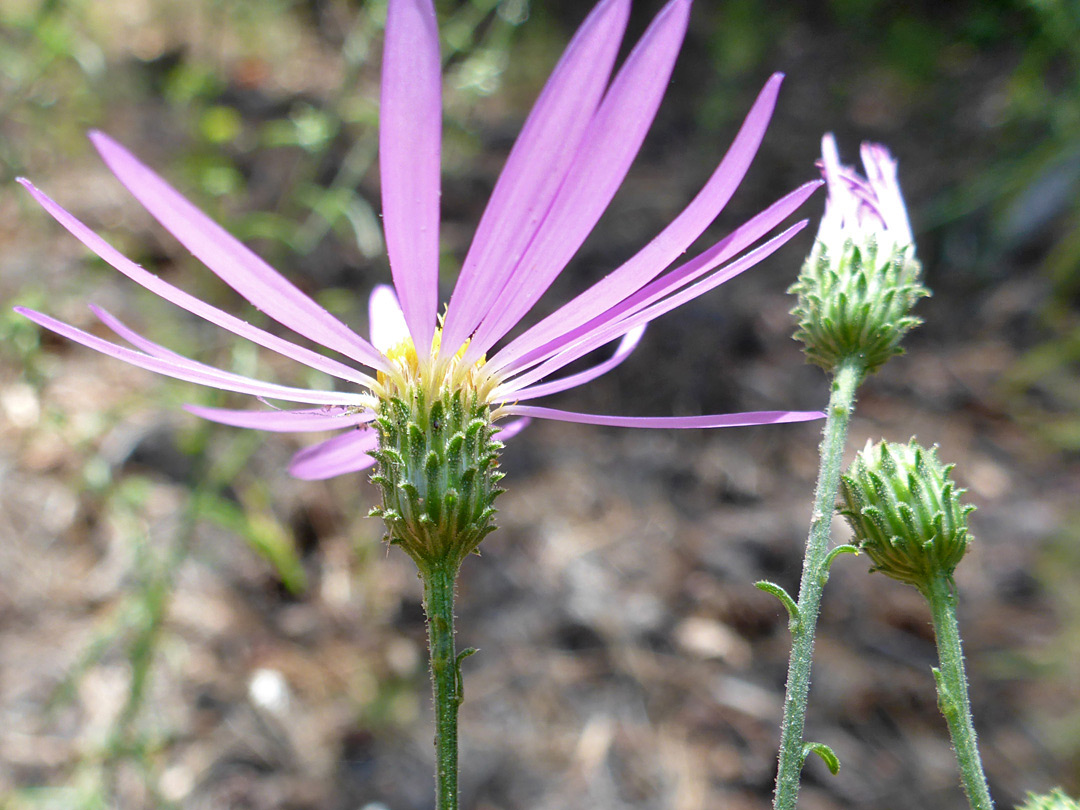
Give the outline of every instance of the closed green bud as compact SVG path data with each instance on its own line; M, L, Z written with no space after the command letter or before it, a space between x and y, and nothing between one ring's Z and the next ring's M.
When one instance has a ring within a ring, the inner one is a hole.
M855 535L858 547L871 558L873 569L897 580L911 584L926 592L932 582L941 577L950 578L972 539L967 527L967 516L975 508L960 502L965 490L957 488L949 478L953 465L941 465L935 448L925 449L913 440L906 445L883 442L867 445L857 456L846 474L841 477L841 512L847 519Z
M1080 810L1080 802L1070 797L1059 788L1055 788L1049 794L1039 794L1029 793L1026 802L1022 805L1018 806L1017 810Z
M921 283L921 266L915 255L915 246L897 178L896 162L882 145L864 144L861 152L868 178L861 177L852 168L841 165L833 136L824 136L822 168L829 195L815 244L790 292L799 296L792 313L797 321L796 339L802 342L808 360L832 372L845 360L857 359L866 375L875 371L891 357L902 352L900 339L922 320L910 313L916 301L930 293Z
M429 402L420 387L412 387L380 400L374 425L379 433L379 449L371 452L378 464L372 479L382 493L382 506L373 509L371 515L383 518L388 530L387 541L401 546L422 568L438 563L460 563L494 527L494 500L503 490L496 485L504 477L497 464L503 444L495 439L488 405L466 390L445 390Z

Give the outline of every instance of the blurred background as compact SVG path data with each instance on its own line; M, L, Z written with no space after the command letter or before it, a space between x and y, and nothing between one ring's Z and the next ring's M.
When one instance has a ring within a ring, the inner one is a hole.
M152 222L98 161L83 133L96 126L118 138L321 303L366 334L366 294L389 277L381 241L376 163L378 65L385 0L0 0L0 679L0 806L7 808L230 808L316 810L424 810L432 805L431 709L419 583L407 558L383 546L365 474L312 484L290 480L284 468L304 437L258 434L201 423L178 408L184 402L240 405L244 400L155 377L43 333L9 309L21 303L89 328L95 302L174 350L235 371L299 385L326 383L158 300L90 256L13 183L23 173L153 272L232 312L265 322ZM1080 275L1080 6L1073 0L959 0L955 2L699 0L668 96L634 169L594 234L540 307L548 310L625 260L678 212L709 175L770 72L788 73L773 123L746 181L706 237L710 241L812 176L822 133L834 130L850 163L862 139L885 142L896 155L932 297L902 356L865 384L850 435L849 457L867 438L937 442L970 496L977 545L957 573L974 713L993 794L1004 808L1056 784L1080 791ZM507 447L499 530L462 569L459 645L481 648L467 663L462 725L463 807L490 810L769 807L789 637L782 607L751 584L766 576L796 591L817 459L816 424L704 432L649 432L537 423ZM963 801L929 670L936 659L926 606L914 590L866 572L865 558L840 558L825 594L807 735L834 747L844 766L835 778L817 760L807 763L802 808L959 808ZM828 393L824 374L802 363L785 295L812 240L814 226L753 271L655 323L634 356L614 373L549 404L594 412L653 415L822 406ZM496 176L535 95L590 4L581 0L438 0L446 70L442 248L444 301ZM661 2L637 0L627 42L642 32ZM820 216L820 192L803 211Z

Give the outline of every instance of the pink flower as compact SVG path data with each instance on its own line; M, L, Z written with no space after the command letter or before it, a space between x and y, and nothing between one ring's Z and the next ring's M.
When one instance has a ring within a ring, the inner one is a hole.
M344 363L281 338L199 300L134 264L25 179L19 181L68 231L121 273L171 302L241 337L352 385L350 391L307 390L258 381L192 361L138 335L104 310L91 307L104 324L134 348L120 346L23 307L17 310L44 327L98 351L158 373L220 389L315 406L299 410L234 410L189 406L191 413L224 424L273 431L343 430L339 435L298 452L289 469L297 478L321 479L370 467L378 436L370 426L380 399L393 389L412 386L425 391L467 390L489 406L491 421L516 416L498 435L505 439L532 418L647 428L699 428L802 421L822 417L821 412L768 412L680 417L634 417L577 413L525 404L536 398L584 384L618 365L633 351L647 322L716 287L770 255L806 225L804 220L763 242L821 183L810 182L786 195L693 259L676 263L718 215L747 171L772 113L782 76L769 79L723 160L695 198L659 235L606 277L496 350L503 338L528 313L581 246L621 184L657 110L687 27L691 0L670 0L611 79L629 8L629 0L601 0L577 32L533 108L499 178L452 293L442 326L437 326L441 117L441 76L436 20L431 0L389 0L383 63L380 142L383 216L394 287L378 286L370 299L372 341L364 339L300 291L108 136L94 131L90 138L113 173L158 221L210 269L265 314L296 333L347 358ZM618 340L614 355L587 370L552 380L566 365Z

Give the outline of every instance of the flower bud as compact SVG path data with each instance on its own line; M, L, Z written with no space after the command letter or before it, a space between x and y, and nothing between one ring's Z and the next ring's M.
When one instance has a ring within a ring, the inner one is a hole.
M959 501L965 490L957 488L949 478L953 465L941 465L935 448L925 449L913 440L906 445L882 442L875 445L868 442L841 479L841 512L848 520L861 551L865 551L873 563L873 569L925 591L938 576L950 578L972 539L967 528L967 516L974 508Z
M494 500L503 490L496 485L504 475L498 468L498 457L503 444L495 439L488 405L466 390L445 389L430 401L421 387L413 386L380 400L374 425L379 432L379 448L371 453L379 464L371 480L381 489L382 505L370 513L383 518L388 530L387 541L400 545L422 568L437 563L460 563L494 527Z
M1049 794L1041 794L1029 793L1026 802L1016 810L1080 810L1080 802L1070 797L1059 788L1055 788Z
M865 374L872 373L891 357L902 352L899 344L904 334L922 321L909 313L918 299L930 293L920 282L921 266L915 256L915 246L897 178L897 164L884 146L864 143L861 154L868 177L862 178L854 169L841 165L833 135L823 137L821 166L829 195L814 246L790 292L799 296L792 313L799 324L794 338L802 342L808 360L832 372L843 360L858 359Z

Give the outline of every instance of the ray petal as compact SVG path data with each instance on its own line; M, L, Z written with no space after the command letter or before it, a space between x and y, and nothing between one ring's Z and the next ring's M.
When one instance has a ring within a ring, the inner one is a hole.
M386 354L409 338L409 331L396 294L393 288L388 285L376 285L369 299L369 321L371 342L381 353Z
M212 374L219 372L220 370L185 357L140 335L106 310L94 304L90 304L89 308L98 319L113 332L140 351L153 357L173 360L179 363L185 364L193 368L198 368Z
M512 341L492 359L495 369L505 358L523 354L584 323L635 292L658 275L689 248L715 219L727 203L744 177L761 142L775 106L783 76L775 73L766 84L744 121L731 146L708 181L687 207L658 235L633 257L583 293Z
M219 389L302 403L337 405L365 405L369 399L361 394L301 389L258 381L232 373L206 367L189 360L150 356L109 342L43 314L23 307L15 307L14 311L23 315L41 326L82 345L141 368L167 376Z
M307 296L239 241L214 222L164 180L103 132L90 132L90 138L112 172L161 225L212 271L261 311L298 334L376 369L385 369L385 361L371 345Z
M695 257L649 283L624 300L610 305L604 312L575 327L566 329L562 334L542 345L523 353L508 346L489 361L487 368L494 372L512 374L543 361L567 346L600 329L605 325L622 319L708 273L757 241L796 210L822 183L815 181L799 187L756 215L711 247ZM564 307L568 325L581 320L573 316L575 300Z
M201 418L225 425L275 432L308 432L332 430L350 427L370 422L374 417L373 412L338 406L326 406L318 409L256 411L227 409L188 404L183 406L186 411Z
M379 132L379 154L384 226L388 256L394 281L408 328L421 357L429 357L438 302L439 214L441 131L441 66L436 18L432 0L389 0L383 53Z
M442 345L456 352L484 317L508 279L507 269L516 265L544 217L566 173L610 77L629 13L629 0L605 0L595 7L572 39L530 112L495 186L459 275L447 312Z
M170 361L183 368L217 378L225 382L248 379L185 357L139 334L103 308L92 304L88 307L109 329L148 356Z
M711 290L753 266L777 250L806 226L807 220L802 220L770 240L695 283L666 296L659 292L637 304L631 311L597 326L517 378L517 382L524 387L533 384L601 346ZM653 302L646 306L645 301Z
M503 442L519 434L526 427L533 421L529 418L520 418L511 421L505 424L496 424L498 431L493 438Z
M769 411L689 416L641 417L592 414L567 411L537 406L505 406L504 413L573 423L622 427L664 429L681 429L714 428L812 421L823 418L825 414L819 411Z
M483 355L528 312L580 247L614 196L638 151L659 106L686 30L690 5L689 0L672 0L657 16L617 74L594 117L545 220L508 281L470 340L464 361L473 362Z
M364 470L374 465L376 460L368 454L378 446L378 433L373 429L353 429L301 450L294 455L289 466L290 475L303 480L323 480L343 474Z
M636 348L645 330L645 325L640 325L623 336L614 354L607 360L583 371L558 380L518 389L514 388L513 381L496 391L496 401L507 401L518 402L537 398L571 389L596 379L621 364Z
M371 377L342 363L292 343L220 310L177 288L128 259L93 231L23 177L18 180L45 210L84 245L121 273L162 298L200 317L237 335L310 367L341 379L368 386L373 382Z

